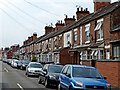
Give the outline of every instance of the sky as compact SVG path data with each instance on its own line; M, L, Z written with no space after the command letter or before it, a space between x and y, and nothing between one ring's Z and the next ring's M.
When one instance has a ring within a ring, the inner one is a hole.
M68 15L68 17L73 17L74 14L76 17L76 8L79 7L88 8L88 10L92 13L94 10L94 5L93 0L0 0L0 48L10 47L11 46L15 44L20 44L21 47L23 45L23 41L25 40L35 32L37 33L38 37L44 34L45 30L46 29L44 29L46 25L51 25L52 22L53 27L55 27L55 23L59 20L60 20L64 21L65 15ZM112 3L117 1L119 0L111 0Z

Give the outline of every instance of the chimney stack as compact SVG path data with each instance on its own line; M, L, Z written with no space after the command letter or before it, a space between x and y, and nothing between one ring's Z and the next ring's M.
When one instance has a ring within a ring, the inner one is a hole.
M53 31L53 27L51 26L45 26L45 35Z
M55 26L55 31L64 27L64 22L63 24L61 19L61 22L59 19L58 22L55 24L56 28Z
M83 10L83 9L82 7L80 12L78 7L77 10L76 14L77 20L78 20L83 17L89 14L88 8L87 8Z
M66 25L67 25L74 22L75 20L75 16L72 17L74 18L68 18L67 14L65 20L64 18L65 24Z
M33 41L37 39L37 33L33 33Z
M94 12L95 12L101 8L106 6L110 5L111 1L112 0L94 0Z

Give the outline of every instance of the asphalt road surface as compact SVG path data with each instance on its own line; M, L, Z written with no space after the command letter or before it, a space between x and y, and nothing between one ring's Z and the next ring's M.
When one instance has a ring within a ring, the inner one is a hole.
M15 89L20 90L58 90L54 87L48 88L44 88L46 87L42 84L38 84L37 80L39 79L36 77L27 77L25 74L25 70L21 70L13 68L7 64L2 62L1 60L0 62L0 90L2 89L3 90L15 90L13 89L17 90Z

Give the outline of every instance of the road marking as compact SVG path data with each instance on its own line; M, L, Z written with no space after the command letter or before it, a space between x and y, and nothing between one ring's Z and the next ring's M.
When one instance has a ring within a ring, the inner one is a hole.
M3 69L7 72L9 71L5 68Z
M18 83L17 82L18 87L22 90L24 90L22 86Z

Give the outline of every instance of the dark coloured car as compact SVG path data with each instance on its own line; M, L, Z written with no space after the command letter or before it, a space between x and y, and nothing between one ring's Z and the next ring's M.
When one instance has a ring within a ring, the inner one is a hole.
M31 61L26 60L22 60L22 64L20 69L26 69L26 68L30 62Z
M8 59L7 64L11 65L12 61L12 59Z
M63 67L62 65L46 64L43 68L41 72L40 73L38 81L39 84L42 83L46 84L45 85L45 87L50 87L48 86L53 85L58 86L59 82L59 75Z
M17 62L17 68L21 68L22 64L22 61L20 60L18 61Z

